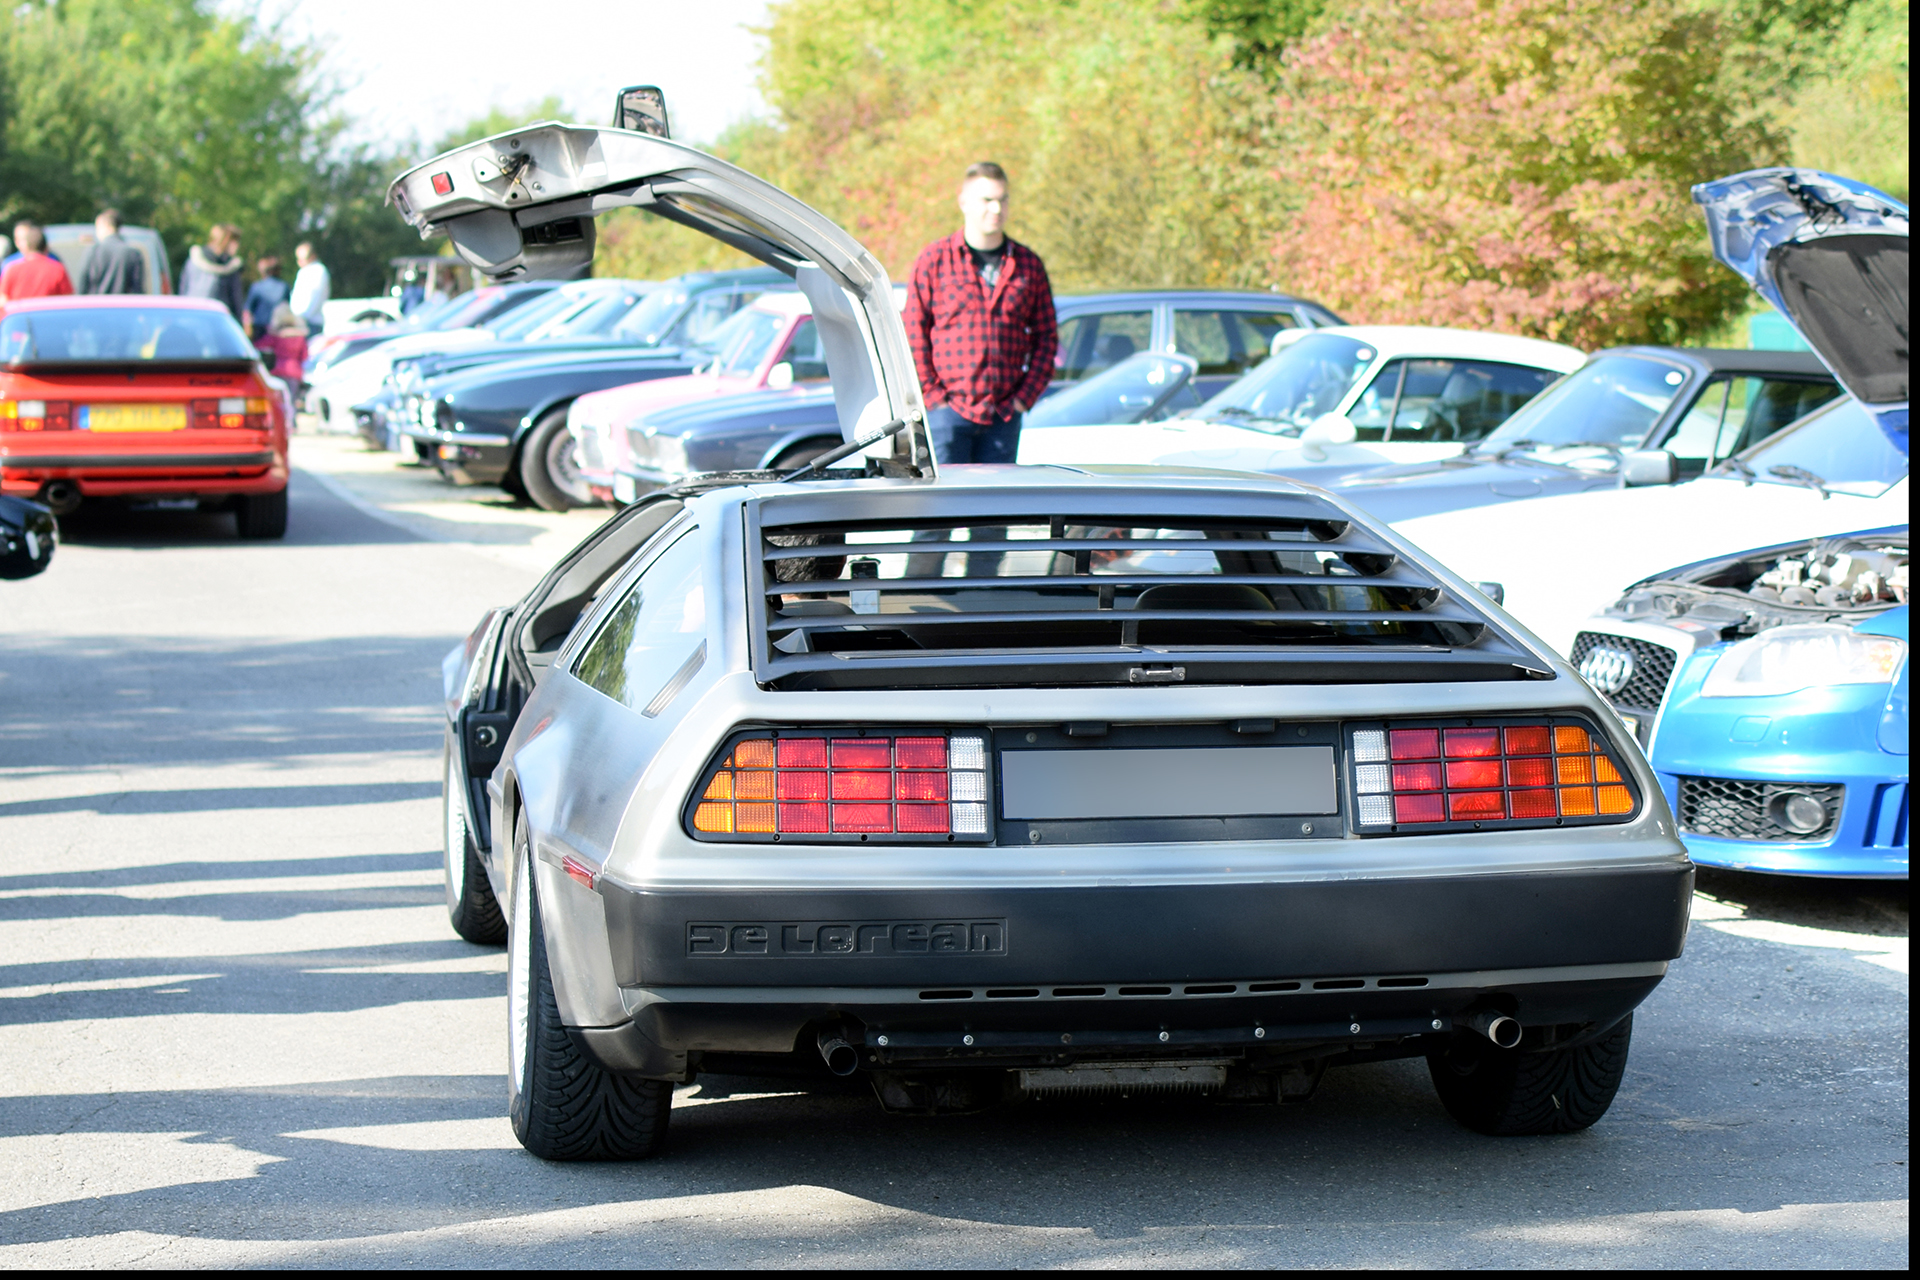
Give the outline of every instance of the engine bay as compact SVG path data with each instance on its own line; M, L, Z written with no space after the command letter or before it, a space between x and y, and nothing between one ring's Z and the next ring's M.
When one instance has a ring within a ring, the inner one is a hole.
M1731 640L1783 625L1829 622L1856 622L1909 601L1908 533L1904 528L1881 533L1820 538L1690 566L1669 576L1645 581L1630 589L1607 613L1614 616L1717 632L1720 639Z

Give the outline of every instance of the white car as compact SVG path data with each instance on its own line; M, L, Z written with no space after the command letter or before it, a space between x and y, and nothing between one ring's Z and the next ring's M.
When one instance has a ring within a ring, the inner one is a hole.
M1806 538L1908 523L1907 210L1888 196L1846 179L1805 169L1766 169L1695 187L1694 199L1703 206L1717 258L1744 277L1795 326L1850 394L1714 467L1694 483L1593 491L1397 521L1394 528L1469 580L1501 583L1507 609L1544 641L1567 654L1585 620L1609 606L1630 586L1676 566ZM1672 478L1671 454L1628 454L1621 471L1630 487L1642 461L1659 477Z
M1051 426L1046 401L1030 417L1017 455L1020 463L1161 463L1277 473L1323 483L1349 473L1384 465L1418 463L1453 456L1492 431L1521 405L1586 359L1576 347L1533 339L1434 327L1352 325L1281 333L1270 358L1199 407L1165 421Z

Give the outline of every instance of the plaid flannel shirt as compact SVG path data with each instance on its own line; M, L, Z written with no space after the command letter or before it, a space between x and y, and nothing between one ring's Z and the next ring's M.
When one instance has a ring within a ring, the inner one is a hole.
M915 262L908 287L904 320L927 406L947 405L970 421L984 424L1001 419L1036 401L1053 378L1057 345L1056 314L1049 280L1038 254L1008 238L996 286L989 295L961 232L928 244Z

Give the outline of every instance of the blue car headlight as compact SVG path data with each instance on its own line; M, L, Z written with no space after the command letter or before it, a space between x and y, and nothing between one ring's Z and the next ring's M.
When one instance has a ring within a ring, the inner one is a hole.
M1747 697L1785 694L1816 686L1889 683L1898 670L1906 654L1906 642L1891 637L1859 634L1845 627L1826 625L1799 625L1774 628L1729 647L1718 659L1700 687L1701 697Z

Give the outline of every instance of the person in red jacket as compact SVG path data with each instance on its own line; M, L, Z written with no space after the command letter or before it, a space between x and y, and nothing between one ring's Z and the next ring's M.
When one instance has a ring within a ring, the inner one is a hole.
M39 297L73 294L71 281L64 265L47 253L45 234L39 224L23 220L14 227L14 242L21 256L7 266L0 278L0 297L8 301Z
M1007 175L999 164L982 161L967 168L958 197L964 228L925 246L912 268L903 318L928 409L928 429L937 463L1014 463L1024 414L1045 390L1053 376L1057 346L1056 316L1049 278L1040 256L1004 233L1009 191ZM968 576L995 576L1002 557L996 553L967 556ZM908 573L913 576L940 576L942 556L910 556ZM977 534L991 538L995 532L983 528ZM919 536L937 541L938 532Z

